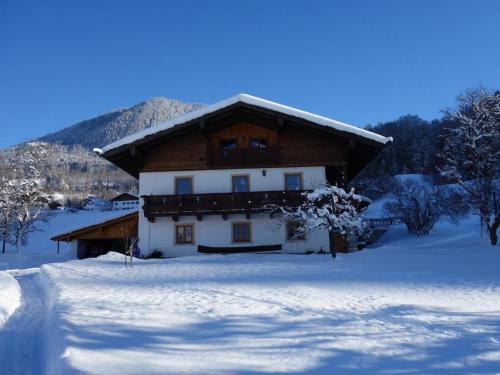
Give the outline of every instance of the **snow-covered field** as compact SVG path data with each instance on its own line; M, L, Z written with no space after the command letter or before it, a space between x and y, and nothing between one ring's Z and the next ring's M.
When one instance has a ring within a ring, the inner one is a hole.
M276 372L311 373L500 373L500 251L498 247L480 246L476 217L455 226L441 222L430 236L423 238L408 237L403 227L392 228L379 246L357 253L340 255L334 260L328 255L256 255L204 256L162 260L136 261L133 268L124 268L122 256L112 254L96 259L44 265L40 275L50 313L46 339L49 350L46 360L49 374L179 374L183 373L212 374L228 373L247 374Z
M18 308L20 304L21 294L20 288L16 280L10 274L6 272L0 271L0 330L4 324L13 312Z
M112 254L96 259L72 262L68 247L62 244L60 254L56 254L56 245L49 240L53 234L117 214L113 213L81 212L77 214L58 212L52 216L42 232L35 233L19 256L11 248L8 255L0 255L0 273L0 374L176 374L183 373L212 374L227 373L248 374L276 372L281 373L500 373L500 249L480 244L477 216L456 225L440 222L430 236L422 238L408 236L404 227L393 227L375 247L357 253L341 254L334 260L328 255L255 255L205 256L160 260L135 260L133 268L124 268L122 255ZM37 267L44 263L40 275Z

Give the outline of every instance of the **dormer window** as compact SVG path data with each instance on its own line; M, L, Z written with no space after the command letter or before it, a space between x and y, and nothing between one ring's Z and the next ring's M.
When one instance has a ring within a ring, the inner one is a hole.
M267 146L266 139L262 138L252 138L250 142L250 147L253 149L259 149L266 148Z
M226 140L222 140L222 146L223 150L232 150L237 148L237 143L235 139L224 139Z

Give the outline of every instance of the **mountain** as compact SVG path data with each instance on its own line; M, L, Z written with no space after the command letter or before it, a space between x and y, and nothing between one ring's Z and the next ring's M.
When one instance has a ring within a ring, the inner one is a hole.
M116 110L78 123L40 138L38 140L53 143L60 143L64 145L71 146L80 145L91 150L95 147L102 147L114 141L131 134L154 125L178 116L202 106L199 104L185 103L178 100L161 97L155 97L128 108Z

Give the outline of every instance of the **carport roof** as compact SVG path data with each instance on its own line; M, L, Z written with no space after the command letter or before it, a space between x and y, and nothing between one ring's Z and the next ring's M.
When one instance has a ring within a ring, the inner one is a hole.
M57 241L62 241L69 242L81 236L93 231L97 230L101 230L105 227L127 221L134 218L137 220L138 218L138 209L134 210L129 210L125 213L121 213L115 217L107 218L103 220L87 224L73 229L66 232L54 235L50 240Z

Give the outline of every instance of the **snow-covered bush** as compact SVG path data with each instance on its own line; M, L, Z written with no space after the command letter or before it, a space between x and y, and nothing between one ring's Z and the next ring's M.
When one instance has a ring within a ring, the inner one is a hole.
M364 230L364 226L360 212L362 206L363 198L355 193L353 188L348 192L341 188L325 184L310 192L304 192L304 202L297 207L270 205L266 206L269 210L282 213L282 219L284 223L290 222L294 222L295 238L299 238L318 230L326 230L331 233L336 233L344 235L348 233L357 234L361 234Z
M409 232L418 236L427 235L441 216L443 212L442 207L442 200L443 196L442 191L439 187L418 182L414 180L406 180L396 184L393 191L394 200L385 203L384 208L388 214L401 220L406 226Z
M452 182L458 183L468 195L468 199L480 215L481 226L486 229L492 245L496 245L498 240L496 231L500 225L500 92L492 93L486 90L471 90L458 98L458 105L456 110L448 110L446 114L451 125L447 127L444 139L444 148L440 155L442 159L442 165L439 169L442 176Z

